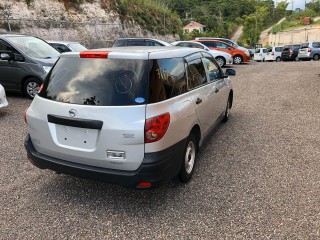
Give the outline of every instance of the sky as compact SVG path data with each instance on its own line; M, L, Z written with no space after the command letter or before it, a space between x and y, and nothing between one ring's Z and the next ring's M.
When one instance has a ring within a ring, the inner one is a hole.
M305 0L287 0L288 4L289 2L288 9L291 10L292 8L292 1L293 1L293 9L296 10L294 9L299 8L304 9L305 7L305 2L307 2L307 3L311 1L312 0L307 0L307 1ZM280 2L282 0L273 0L276 2Z

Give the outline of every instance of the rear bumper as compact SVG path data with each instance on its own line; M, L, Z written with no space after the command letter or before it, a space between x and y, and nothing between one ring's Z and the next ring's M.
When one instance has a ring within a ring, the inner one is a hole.
M27 151L27 155L30 162L37 167L41 169L49 169L59 173L85 178L97 180L120 185L126 187L132 188L137 186L140 182L150 182L153 188L173 178L179 173L183 157L183 151L187 140L185 139L166 149L159 152L151 153L146 153L143 161L140 167L135 171L126 171L110 169L80 164L59 159L50 156L44 155L36 151L28 134L25 139L24 145Z

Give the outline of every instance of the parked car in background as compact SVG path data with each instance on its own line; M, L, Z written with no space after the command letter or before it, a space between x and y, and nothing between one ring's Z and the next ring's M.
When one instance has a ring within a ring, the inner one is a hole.
M20 34L0 34L0 82L7 91L16 91L24 93L26 97L32 99L37 93L44 79L60 55L61 54L57 51L46 42L39 38Z
M281 60L284 61L296 61L300 60L298 58L299 50L301 46L300 44L293 44L289 45L285 45L283 48L281 55Z
M185 41L177 41L170 44L174 46L185 47L198 48L203 49L207 51L212 55L213 55L220 66L222 67L226 65L232 65L233 63L233 59L231 55L227 53L222 51L212 50L203 44L199 42Z
M246 53L238 48L232 46L224 42L217 40L213 40L210 39L206 40L193 40L191 41L199 42L203 44L212 50L216 50L226 52L233 56L233 64L238 64L248 62L250 62L250 56L249 52L247 53Z
M47 40L48 43L58 51L61 53L66 52L80 52L86 50L87 50L87 48L79 43L80 42L62 41L57 41Z
M148 38L119 38L117 39L116 39L112 46L113 47L121 47L138 46L172 46L172 45L164 41L158 39Z
M6 97L6 95L5 90L1 84L0 85L0 108L6 107L8 104Z
M281 55L283 48L283 46L273 46L275 47L268 48L267 53L265 57L265 61L273 61L280 62L281 60Z
M312 59L316 61L317 60L319 60L320 54L320 42L308 42L301 44L301 49L300 47L298 56L299 60L310 60Z
M197 150L221 120L227 121L233 101L233 87L228 75L236 75L235 70L229 69L223 72L212 55L206 51L196 48L161 47L152 49L148 47L90 50L78 53L62 54L47 78L41 90L25 113L28 131L25 143L28 158L31 163L41 169L49 169L61 173L106 181L128 187L141 188L154 187L177 176L185 183L191 179L196 163Z
M245 53L250 55L249 49L246 48L238 45L238 44L231 40L226 38L220 38L204 37L198 37L194 39L197 40L216 40L224 42L232 46L244 51Z
M260 62L263 61L264 63L265 59L266 55L267 55L268 49L266 48L257 48L255 51L253 60L256 61Z

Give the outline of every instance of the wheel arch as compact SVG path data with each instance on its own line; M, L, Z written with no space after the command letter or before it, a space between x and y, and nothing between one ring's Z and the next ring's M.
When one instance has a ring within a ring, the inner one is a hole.
M20 89L22 93L24 89L23 90L25 82L29 79L34 78L38 79L40 82L43 82L43 80L40 80L42 79L38 77L33 75L28 75L24 77L23 78L21 81Z
M233 99L233 90L231 89L229 93L230 109L231 107L232 109Z
M201 132L200 127L197 123L196 125L194 125L190 132L191 135L192 133L195 137L197 142L197 151L199 150L199 146L201 138Z

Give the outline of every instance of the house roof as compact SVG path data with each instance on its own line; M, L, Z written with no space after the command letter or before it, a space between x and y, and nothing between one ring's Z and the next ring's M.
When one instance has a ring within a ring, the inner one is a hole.
M190 23L184 26L184 28L194 28L201 27L205 27L205 26L197 22L193 21L190 22Z

